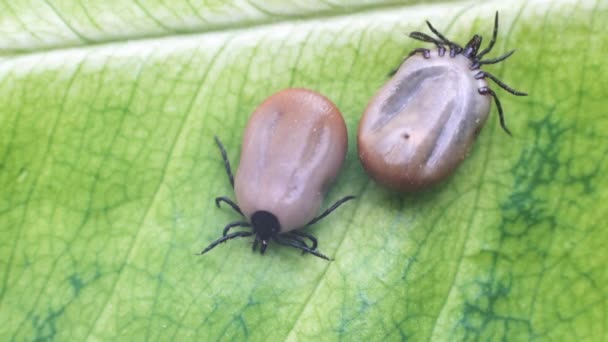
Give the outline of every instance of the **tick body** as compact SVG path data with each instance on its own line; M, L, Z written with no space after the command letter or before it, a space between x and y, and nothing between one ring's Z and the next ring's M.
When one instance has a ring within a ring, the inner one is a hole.
M513 51L494 59L482 60L483 56L491 50L496 40L498 20L496 13L493 38L487 48L478 53L482 38L476 34L464 48L448 40L427 22L437 39L420 32L410 33L411 38L435 44L437 49L415 49L404 61L391 78L370 101L359 124L358 137L359 156L366 171L378 182L398 191L416 191L433 185L450 176L467 155L489 114L492 98L496 104L503 129L510 134L504 123L502 107L496 95L489 87L486 78L493 80L502 88L515 95L526 95L507 86L491 74L480 70L481 65L498 63L511 55Z
M260 252L264 253L270 241L294 247L322 258L329 259L316 250L317 242L313 236L297 229L309 226L317 222L353 196L344 197L317 217L324 194L341 169L347 150L347 131L342 115L334 104L322 95L308 89L286 89L271 96L262 103L251 116L245 130L239 167L234 180L224 148L216 137L216 142L222 153L227 173L236 193L236 203L225 197L216 198L217 205L223 202L229 205L247 220L229 223L224 230L224 235L200 253L205 253L224 241L238 237L254 236L253 250L261 243ZM227 234L233 227L242 227L248 230ZM313 244L307 245L305 238Z

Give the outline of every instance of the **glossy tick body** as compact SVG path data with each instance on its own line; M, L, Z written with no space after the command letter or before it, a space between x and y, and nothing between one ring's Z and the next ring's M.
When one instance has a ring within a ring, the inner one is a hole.
M486 79L490 79L509 93L519 96L528 95L511 88L491 74L480 69L482 65L499 63L512 55L514 50L496 58L482 59L493 47L496 41L498 28L498 13L496 13L492 39L486 48L479 52L482 37L477 34L463 47L447 39L427 21L427 25L437 38L421 32L411 32L410 37L421 41L435 44L435 49L418 48L412 51L396 71L392 72L393 77L382 87L369 103L360 121L358 132L359 157L366 171L378 182L398 191L415 191L429 187L449 177L466 156L488 116L492 97L497 107L501 125L505 132L510 133L505 124L502 107L497 95L488 85Z
M334 104L321 94L305 89L286 89L271 96L262 103L251 116L244 133L240 164L234 179L225 149L216 136L215 140L222 155L228 177L236 195L236 203L226 197L216 197L216 206L225 203L246 219L229 223L223 230L223 236L212 243L200 253L204 254L224 241L239 237L254 236L253 251L261 244L260 250L263 255L270 241L289 246L328 260L329 258L317 251L317 241L315 237L298 229L313 225L354 196L348 196L339 200L317 217L324 194L341 169L347 150L347 130L342 115ZM234 227L243 227L249 230L228 233ZM312 245L306 244L307 238Z

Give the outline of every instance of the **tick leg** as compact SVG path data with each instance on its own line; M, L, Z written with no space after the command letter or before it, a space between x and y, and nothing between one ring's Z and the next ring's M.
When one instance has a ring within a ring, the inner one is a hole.
M242 212L238 205L228 198L223 196L221 197L217 197L215 200L216 205L219 209L220 207L220 203L223 202L227 204L234 210L240 214L241 216L245 216Z
M326 260L331 261L328 257L321 253L317 251L311 249L307 247L301 245L296 242L290 240L284 239L280 238L282 237L275 236L273 239L278 243L282 245L290 246L301 250Z
M426 42L433 43L436 45L440 45L442 43L441 42L434 38L424 33L416 31L409 33L409 37L420 41Z
M438 45L438 54L441 58L442 57L445 55L446 49L443 45Z
M306 226L310 226L319 221L328 215L344 203L355 198L355 196L350 195L352 196L347 196L341 199L334 203L331 207L327 209L321 214L309 222Z
M201 255L206 253L218 245L222 243L231 239L241 237L245 237L253 235L255 233L242 231L240 232L236 232L222 237L218 239L213 242L207 247L202 251L198 254Z
M228 175L231 186L234 188L234 179L231 168L230 163L228 159L226 151L223 145L217 136L214 136L215 141L219 149L222 156L227 175Z
M416 48L408 54L408 56L404 59L402 61L398 67L389 73L389 77L390 77L394 76L406 60L417 53L421 53L425 59L429 59L430 57L430 50L425 48Z
M459 46L455 45L449 45L450 49L450 57L454 57L458 54L460 54L463 50L463 48Z
M247 223L249 222L238 221L234 221L236 222L232 222L225 226L225 227L223 230L223 236L227 236L228 233L231 228L238 227L251 227L251 224Z
M426 21L427 25L429 28L440 40L444 44L454 48L454 50L458 51L462 51L462 47L458 44L453 42L448 39L436 29L435 29L429 21Z
M435 44L439 47L439 55L442 56L445 54L445 47L442 52L442 50L439 46L447 45L450 49L450 57L454 57L463 51L463 49L460 45L449 40L442 34L436 29L432 25L429 21L426 21L427 25L432 32L440 39L436 40L429 36L429 38L434 40Z
M307 238L308 239L312 242L312 246L308 248L315 250L317 249L318 242L316 238L312 235L306 232L297 231L293 231L289 233L291 234L289 235L295 235L301 237Z
M425 59L429 59L430 57L430 49L424 48L417 48L410 52L411 53L407 56L409 57L416 54L417 53L421 53Z
M498 11L496 11L495 15L495 19L493 33L492 38L490 42L486 48L477 54L477 59L481 59L484 55L491 51L495 43L497 38L498 26Z
M482 70L475 75L475 79L489 78L502 88L512 94L518 96L526 96L529 94L515 90L507 85L491 74Z
M304 240L297 236L290 234L285 234L285 240L290 240L294 241L299 244L305 247L309 248L313 249L312 248L308 246Z
M302 246L315 250L316 248L316 246L314 246L315 248L312 248L307 245L305 241L298 236L289 232L291 233L284 234L284 240L289 240L293 241ZM305 254L306 252L307 251L302 251L302 254Z
M492 59L482 60L478 59L480 58L476 58L476 62L472 65L478 65L476 66L484 65L495 64L505 60L512 55L515 51L516 50L511 50L513 51L508 52L501 56Z
M510 135L512 135L508 128L506 127L502 108L501 104L495 92L491 89L487 87L483 87L478 89L479 94L484 95L491 95L494 99L498 112L501 126L506 133Z
M446 51L446 49L444 45L444 42L438 40L424 33L415 31L410 33L409 36L414 39L425 42L427 42L435 44L438 50L438 55L440 56L444 56Z
M422 53L422 54L425 59L429 59L430 57L430 50L425 48L417 48L410 52L406 58L404 58L397 68L393 69L387 76L390 77L394 76L403 64L407 59L408 58L417 53Z
M441 44L441 42L434 38L422 32L416 31L414 31L409 34L409 37L420 41L426 42L433 43L437 45Z

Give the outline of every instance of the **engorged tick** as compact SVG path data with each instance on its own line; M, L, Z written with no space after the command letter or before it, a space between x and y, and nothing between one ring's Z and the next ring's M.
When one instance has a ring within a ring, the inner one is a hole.
M223 201L246 219L230 223L223 229L223 236L212 243L199 254L204 254L221 243L233 238L254 236L253 251L261 244L260 250L263 255L270 241L296 248L321 258L329 260L327 256L317 251L317 239L308 233L297 230L315 224L354 196L347 196L339 200L317 217L324 194L341 169L347 150L347 131L342 115L334 104L321 94L310 90L293 88L281 91L269 97L251 115L244 134L239 167L234 180L225 149L216 136L215 140L221 152L227 174L236 194L236 203L226 197L219 197L215 200L218 208ZM245 227L251 230L228 233L233 227ZM304 239L310 240L310 247Z
M437 38L421 32L413 32L409 35L414 39L435 44L436 49L416 48L404 60L398 69L391 73L392 78L384 85L370 101L360 121L357 140L360 159L366 171L378 182L398 191L414 191L429 187L447 178L465 158L489 113L492 97L497 107L501 127L510 135L505 123L502 106L495 92L489 88L486 77L511 94L522 96L528 95L513 89L488 72L479 69L482 65L493 64L503 61L513 54L514 50L496 58L482 59L495 45L498 29L498 11L495 18L492 40L484 50L478 52L483 38L477 34L463 47L447 39L427 21L427 25Z

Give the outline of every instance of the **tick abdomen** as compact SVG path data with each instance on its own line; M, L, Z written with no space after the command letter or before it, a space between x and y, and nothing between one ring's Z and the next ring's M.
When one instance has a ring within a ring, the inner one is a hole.
M245 132L240 163L236 176L235 189L238 203L245 214L250 217L254 212L262 210L276 214L283 232L302 227L318 213L327 187L335 178L343 162L347 146L347 139L344 121L340 112L329 100L319 94L300 89L290 89L272 96L259 106L257 110L253 113Z
M470 70L471 63L469 59L461 55L450 57L449 55L439 56L437 51L432 51L429 59L419 55L413 55L406 60L392 79L384 86L370 102L360 123L359 132L359 152L365 168L376 180L399 190L415 190L437 182L447 176L464 158L477 134L487 118L491 98L479 94L477 89L488 85L484 79L478 80L474 78L477 71ZM381 177L374 176L381 173Z

